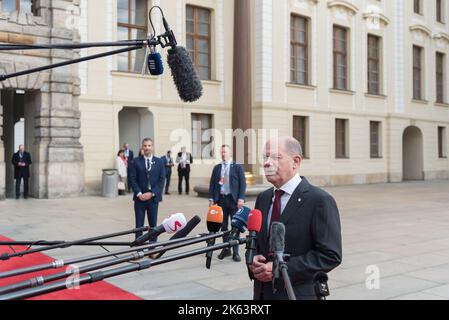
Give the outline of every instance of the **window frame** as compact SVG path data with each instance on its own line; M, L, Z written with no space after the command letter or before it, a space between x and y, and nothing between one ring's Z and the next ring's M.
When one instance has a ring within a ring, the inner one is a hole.
M422 101L424 100L423 83L423 58L424 48L416 45L413 45L412 63L413 67L413 72L412 76L413 82L413 99L418 101ZM418 58L414 55L419 52L419 65L414 64ZM418 79L417 80L416 76L419 75L419 87L416 87L416 83Z
M119 22L117 17L117 28L126 28L128 32L128 40L132 40L132 30L141 30L145 32L146 33L148 33L148 22L146 18L145 22L146 20L145 26L141 25L138 25L129 23L132 19L130 18L132 17L131 12L131 1L133 0L127 0L128 4L128 23L127 23ZM128 57L128 66L127 70L120 70L121 72L136 73L138 72L134 71L133 72L132 63L132 57L133 51L129 51L128 53L127 51ZM144 0L145 1L145 5L146 7L145 12L148 12L148 1ZM118 9L118 3L117 5L117 11Z
M333 88L337 90L349 91L349 56L348 52L349 42L349 28L343 26L337 25L333 25ZM337 64L338 56L343 56L345 64L344 65L345 73L343 78L345 83L343 88L339 88L337 79L338 80L337 71L338 67ZM337 42L341 39L336 37L337 31L338 30L344 31L344 41L345 45L344 47L344 51L337 50Z
M310 18L300 15L292 13L290 19L291 19L290 28L290 61L294 60L293 61L293 65L294 66L290 65L290 72L293 72L293 79L290 73L290 79L291 83L303 85L310 85L310 52L309 54L310 46ZM300 48L303 48L305 53L304 58L306 67L305 74L305 82L300 82L298 78L299 67L298 63L299 51ZM292 21L293 25L294 35L297 32L304 32L305 36L304 42L302 43L292 37ZM300 20L304 20L305 24L305 30L299 30ZM291 54L291 50L293 47L293 57Z
M208 67L208 75L207 79L200 79L208 81L212 80L212 13L212 9L205 7L188 4L186 6L186 24L191 20L187 18L187 11L189 7L193 9L193 24L194 28L193 33L188 32L186 27L186 43L188 38L191 37L193 45L193 51L189 49L186 44L187 50L191 56L194 67L195 67L198 71L200 67ZM208 18L209 32L208 36L201 35L198 31L199 22L198 15L198 10L203 10L208 11L209 15ZM198 54L205 54L205 52L200 52L196 47L197 40L206 40L208 43L208 66L200 65L198 63Z
M381 46L382 41L382 37L372 34L368 34L367 41L367 81L368 81L367 86L367 90L368 94L375 95L382 95L382 44ZM373 81L371 77L373 70L371 70L371 62L374 62L376 65L378 78L377 81L377 91L372 90ZM370 40L375 38L377 47L377 57L371 57L371 50L372 46Z

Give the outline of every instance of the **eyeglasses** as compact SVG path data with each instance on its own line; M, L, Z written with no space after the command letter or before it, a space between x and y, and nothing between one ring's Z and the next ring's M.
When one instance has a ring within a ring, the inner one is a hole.
M283 159L282 155L278 154L270 154L272 155L267 156L269 155L264 155L263 158L264 162L268 161L268 159L269 159L274 162L276 162L282 159Z

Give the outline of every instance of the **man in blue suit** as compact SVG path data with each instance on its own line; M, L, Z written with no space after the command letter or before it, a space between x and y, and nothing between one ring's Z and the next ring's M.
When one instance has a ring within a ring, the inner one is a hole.
M148 220L150 227L155 227L157 224L158 204L162 201L162 196L165 180L165 167L161 159L153 156L153 140L149 138L144 138L142 145L144 155L134 159L131 163L129 169L129 180L134 193L134 203L136 223L136 228L140 228L144 226L145 218L145 213L147 213ZM142 235L142 231L141 232L136 233L136 239ZM157 242L157 237L150 239L150 242Z
M242 165L237 164L233 161L231 147L227 145L223 145L221 149L222 163L216 166L213 170L210 182L209 193L209 204L212 205L216 204L222 207L224 216L222 227L222 231L228 231L229 220L232 220L233 215L244 205L245 201L246 185L246 181ZM222 250L222 251L218 257L221 260L231 255L231 249L227 248ZM239 262L241 261L238 250L238 246L234 246L232 257L234 261ZM223 241L226 242L229 238L224 236Z

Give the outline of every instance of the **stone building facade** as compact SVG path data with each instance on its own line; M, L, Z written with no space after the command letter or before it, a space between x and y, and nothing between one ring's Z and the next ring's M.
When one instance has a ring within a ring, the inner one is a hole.
M30 195L37 198L54 198L78 196L84 193L84 153L80 140L80 113L79 106L80 84L78 76L78 68L69 66L10 79L0 82L1 103L0 110L0 135L3 139L0 143L0 199L13 192L13 169L11 165L11 157L14 152L14 127L19 120L23 118L25 130L25 145L32 155L33 162L30 185ZM79 41L78 31L70 28L71 15L77 14L78 1L65 1L39 0L33 2L33 13L23 9L0 13L0 41L6 43L70 43ZM78 57L79 53L68 50L34 50L32 51L22 51L0 52L0 72L9 73L59 62ZM6 0L1 0L0 7L4 9Z

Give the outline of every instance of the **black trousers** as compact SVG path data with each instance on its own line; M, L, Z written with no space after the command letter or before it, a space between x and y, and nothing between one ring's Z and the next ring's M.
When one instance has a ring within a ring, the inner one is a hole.
M178 171L178 193L182 194L182 183L183 179L185 179L185 183L186 193L189 194L190 187L189 183L190 173L189 171L185 169L182 169Z
M22 179L23 179L24 185L24 198L26 198L28 197L29 185L29 178L26 178L22 176L18 177L20 178L16 178L16 198L19 198L20 196L20 188Z
M233 198L231 194L224 196L220 196L220 198L217 204L223 209L223 221L221 231L225 232L229 230L229 225L235 213L238 211L237 204ZM239 251L239 247L238 245L233 247L233 251L234 253L238 253ZM229 240L229 236L224 236L223 238L223 242L227 242Z
M170 171L172 170L166 170L166 178L165 193L168 193L170 185L172 172Z

